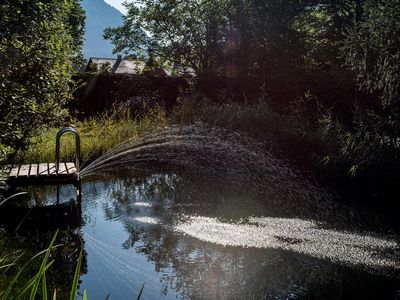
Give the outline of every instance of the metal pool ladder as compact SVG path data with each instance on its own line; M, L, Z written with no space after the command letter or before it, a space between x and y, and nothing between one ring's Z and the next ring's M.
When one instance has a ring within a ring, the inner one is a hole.
M6 177L7 182L11 185L28 185L51 184L67 184L71 183L77 185L80 181L80 137L77 131L71 127L66 127L59 130L56 136L56 163L42 163L20 164L7 165L2 167L2 170ZM60 162L60 143L62 135L69 132L73 133L75 137L75 162Z
M79 178L80 166L80 136L78 132L74 128L70 127L64 127L59 130L56 136L56 165L55 163L56 168L56 172L58 173L60 166L60 142L62 135L68 132L70 132L74 134L75 138L75 162L76 174Z

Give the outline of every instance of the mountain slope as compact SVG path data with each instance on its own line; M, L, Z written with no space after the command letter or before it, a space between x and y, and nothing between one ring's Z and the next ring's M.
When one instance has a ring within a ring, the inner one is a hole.
M122 23L122 15L118 10L101 0L84 0L80 3L86 12L86 23L85 42L83 51L85 58L96 57L109 57L116 56L112 54L113 45L108 41L103 39L103 32L105 28L120 26Z

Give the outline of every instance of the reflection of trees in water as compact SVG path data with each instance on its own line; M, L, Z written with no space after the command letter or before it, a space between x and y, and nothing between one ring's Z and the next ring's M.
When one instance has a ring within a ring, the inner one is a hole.
M265 207L249 196L243 201L244 194L241 190L210 178L201 178L197 176L179 176L175 174L149 176L137 174L129 179L110 182L108 192L114 203L105 210L108 218L121 217L126 230L130 236L122 246L144 254L155 266L155 271L163 274L161 280L163 287L162 293L166 295L169 289L177 290L183 298L198 299L249 299L272 298L294 298L298 297L319 298L356 297L360 295L373 295L382 296L382 290L376 288L378 284L387 285L387 279L351 270L300 254L272 249L247 249L209 244L190 237L175 233L172 228L178 214L191 215L196 214L221 217L229 219L266 213ZM147 216L158 220L161 224L148 224L135 221L136 216ZM145 208L135 208L132 203L141 201L151 202L153 206Z
M43 205L49 203L49 198L55 200L56 196L56 187L39 187L41 188L29 189L29 197L15 203L11 202L4 206L0 210L0 221L1 225L5 230L6 235L10 238L5 251L13 251L16 249L24 253L23 257L17 261L17 266L11 269L7 276L6 280L11 280L20 267L28 260L39 252L47 248L57 229L59 230L55 245L62 245L53 250L51 254L51 259L54 259L54 263L48 270L46 274L48 290L57 289L57 294L58 298L63 299L68 297L74 275L77 260L80 250L84 250L84 243L81 237L80 227L82 222L80 205L73 201L69 202L70 198L65 198L68 193L61 193L61 201L64 204L58 204ZM41 262L40 257L31 262L18 281L21 287L25 284L38 272ZM81 274L87 273L87 266L86 251L83 251ZM16 233L13 233L23 218L24 220Z

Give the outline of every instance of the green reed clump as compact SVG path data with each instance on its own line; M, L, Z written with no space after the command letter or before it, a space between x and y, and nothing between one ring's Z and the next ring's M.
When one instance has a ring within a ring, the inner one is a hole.
M161 126L165 126L167 122L164 112L158 108L148 115L138 118L133 119L128 116L116 119L107 117L106 115L95 117L81 121L77 121L70 125L78 131L81 137L81 158L83 162L92 160L100 156L118 144L128 139L138 137ZM30 146L26 151L21 151L17 154L16 161L27 163L48 162L53 162L55 159L55 137L59 128L52 128L33 138ZM66 135L62 137L60 150L62 158L67 160L72 161L75 153L75 143L73 135Z
M55 245L58 231L56 232L51 241L48 248L38 253L29 259L18 271L9 283L3 289L0 293L0 300L15 299L25 299L34 300L39 296L44 300L49 299L49 292L47 284L46 272L54 264L54 259L51 259L51 252L60 245ZM70 292L70 300L74 300L77 298L78 284L82 261L82 251L81 251L78 258ZM32 263L41 256L42 258L39 269L34 276L25 282L24 282L22 286L17 286L17 283L21 280L21 276ZM6 271L15 266L18 260L22 258L22 254L18 256L11 262L6 262L7 258L7 255L2 254L3 261L0 258L0 270L3 269ZM51 292L51 299L56 300L57 298L57 289ZM84 290L83 300L87 299L86 292Z
M6 286L1 286L0 296L0 300L19 300L26 299L33 300L38 299L49 300L47 299L57 300L57 290L55 289L51 291L48 286L46 274L48 270L54 263L54 259L51 259L51 253L53 250L62 245L55 245L58 232L58 230L53 237L47 249L43 250L32 257L20 268L16 274ZM75 300L78 298L78 294L79 280L82 263L83 255L81 250L78 258L76 264L74 275L72 279L71 288L69 294L69 300ZM16 266L17 261L24 255L20 254L11 260L12 255L2 253L0 256L0 274L3 274L11 268ZM34 276L25 282L22 283L22 286L17 286L18 281L21 281L22 274L27 271L28 268L38 257L42 257L41 263L39 269ZM136 299L140 299L145 285L143 283ZM88 299L86 290L84 290L82 298L84 300Z
M5 251L8 240L0 239L0 300L19 300L26 299L33 300L37 299L48 300L48 299L57 300L57 289L50 291L48 286L46 274L55 261L51 255L54 249L61 246L55 244L59 230L57 230L46 249L29 258L22 266L17 268L18 263L21 261L24 254L22 251ZM76 300L78 296L79 279L81 271L83 256L83 252L81 248L77 261L69 295L69 300ZM24 278L25 273L30 271L38 258L42 257L39 268L35 275L29 279ZM24 192L13 195L5 199L0 196L0 208L6 202L15 197L26 193ZM6 283L7 272L14 268L18 272ZM144 287L144 283L143 283L136 299L140 300ZM85 289L81 300L87 300L87 293Z

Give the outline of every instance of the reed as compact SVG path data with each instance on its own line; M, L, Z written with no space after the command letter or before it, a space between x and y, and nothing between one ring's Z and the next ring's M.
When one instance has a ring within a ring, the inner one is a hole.
M161 127L167 124L167 120L163 111L159 109L156 109L148 115L139 118L133 119L128 116L118 119L114 119L110 118L105 115L96 117L81 121L77 121L69 125L77 129L81 137L81 158L83 162L93 160L127 139L137 138L141 136L146 132L151 132L156 128ZM55 137L59 128L51 128L32 139L29 148L24 151L18 151L16 158L17 162L31 163L44 162L51 162L55 160ZM61 147L61 155L63 159L72 161L75 151L75 146L73 137L69 135L62 136Z
M58 233L58 230L57 230L47 248L33 256L18 269L18 271L7 285L3 287L2 277L0 277L0 300L14 300L27 299L32 300L39 299L48 300L51 291L51 300L57 300L57 290L49 291L46 274L47 270L53 265L55 259L51 259L51 252L56 248L63 245L55 245ZM4 275L9 270L17 265L24 255L24 253L20 251L10 252L5 251L7 240L3 243L0 239L0 275ZM78 295L79 281L83 256L83 252L81 250L77 260L74 275L72 282L69 300L76 300ZM38 257L42 257L39 269L33 277L31 278L20 287L16 285L22 276ZM21 192L4 199L0 197L0 208L6 202L15 197L25 194L25 192ZM140 300L144 287L144 283L143 283L136 299ZM86 289L83 292L82 300L88 300Z

